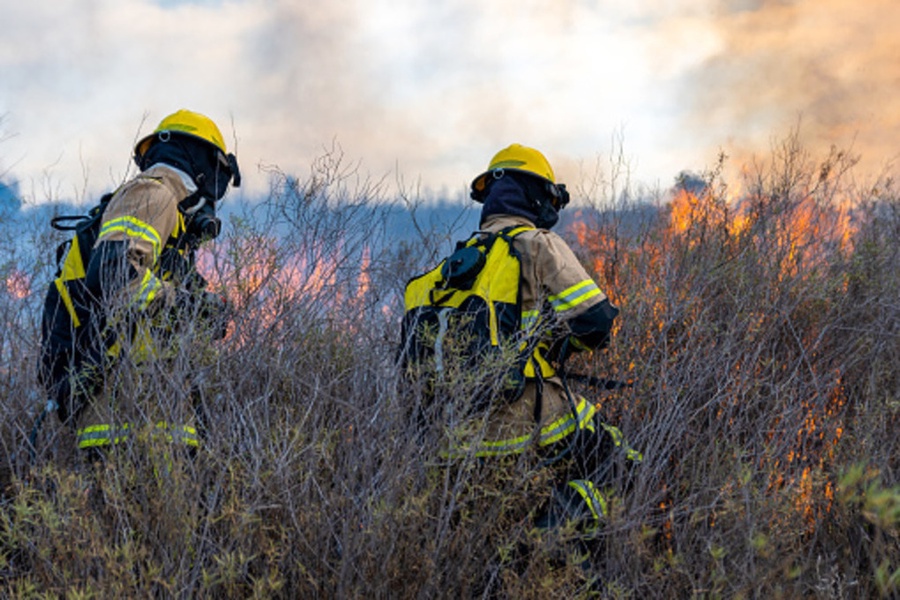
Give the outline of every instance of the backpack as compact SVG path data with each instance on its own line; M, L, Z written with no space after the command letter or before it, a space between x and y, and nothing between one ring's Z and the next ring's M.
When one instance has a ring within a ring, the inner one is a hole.
M92 332L88 325L95 301L85 282L88 267L95 244L99 236L106 208L116 192L110 192L101 197L98 204L82 215L62 215L51 219L50 226L59 231L72 232L71 238L59 244L56 250L56 274L46 292L42 316L39 380L52 395L62 400L65 395L64 382L72 373L77 372L90 353L96 354L96 331ZM205 282L194 269L195 257L184 231L184 223L180 220L179 228L167 241L158 259L155 270L162 279L191 278L195 287L205 287ZM65 420L66 406L59 400L61 418Z
M59 231L74 232L71 238L59 244L56 250L56 263L57 267L54 281L45 297L44 316L44 333L64 339L70 337L70 332L80 327L86 320L88 311L82 282L85 276L93 247L98 237L103 218L103 214L114 193L103 194L98 204L83 215L65 215L54 217L50 222L51 227ZM65 311L58 310L64 307Z
M401 365L406 377L426 377L428 396L437 397L440 385L450 386L446 391L458 390L461 382L471 394L464 412L471 414L486 410L494 401L509 402L519 397L525 385L524 367L533 350L522 330L521 281L521 257L513 245L513 238L532 227L509 227L495 233L478 233L469 239L458 243L454 252L433 269L408 281L404 293L405 311L402 323Z
M59 231L73 232L72 237L58 245L56 252L56 274L46 292L42 314L40 359L38 373L39 380L58 402L61 418L65 420L69 407L62 400L66 393L60 390L74 365L80 361L80 355L86 343L86 325L90 315L90 299L84 284L84 280L93 247L98 237L105 210L114 193L107 193L102 196L98 204L83 215L63 215L51 219L50 226Z

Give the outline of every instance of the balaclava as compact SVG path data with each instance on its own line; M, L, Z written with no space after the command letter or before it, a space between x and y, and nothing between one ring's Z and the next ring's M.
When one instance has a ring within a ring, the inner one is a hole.
M553 206L542 182L536 177L511 171L504 171L500 177L491 181L485 197L480 220L482 224L491 216L501 214L519 216L526 218L533 222L536 227L544 229L550 229L558 222L559 216L558 212Z

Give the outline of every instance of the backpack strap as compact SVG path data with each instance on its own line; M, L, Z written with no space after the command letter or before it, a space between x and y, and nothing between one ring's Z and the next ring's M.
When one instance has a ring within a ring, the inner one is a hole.
M498 235L502 236L509 239L513 239L523 232L536 229L532 226L521 225L519 226L510 226L503 229L498 232Z
M105 193L100 199L97 205L93 206L86 214L78 215L60 215L50 219L50 226L54 229L64 232L75 232L70 238L60 243L56 249L56 264L57 268L56 277L58 278L63 270L63 265L68 253L74 245L74 240L79 237L83 243L79 244L78 251L85 257L89 256L105 209L116 192Z
M87 215L60 215L51 219L50 222L51 227L59 231L74 231L82 221L91 218Z

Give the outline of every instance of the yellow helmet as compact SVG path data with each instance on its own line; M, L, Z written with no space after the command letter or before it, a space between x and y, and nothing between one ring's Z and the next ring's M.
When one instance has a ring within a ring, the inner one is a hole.
M149 148L157 136L163 135L167 132L175 132L197 138L209 143L222 151L223 155L228 154L223 137L219 129L213 121L202 114L182 109L164 118L153 132L139 141L135 148L135 156L138 161Z
M487 170L472 181L471 188L472 198L478 201L482 201L487 190L489 178L493 177L496 171L518 171L528 173L544 179L552 184L556 183L554 173L551 166L542 153L535 149L515 143L497 152L491 160Z

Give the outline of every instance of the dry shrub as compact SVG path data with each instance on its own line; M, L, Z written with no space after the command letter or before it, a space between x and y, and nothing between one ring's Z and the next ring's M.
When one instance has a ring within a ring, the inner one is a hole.
M635 543L613 546L618 557L603 566L604 576L627 589L648 589L665 595L782 596L842 594L865 597L891 588L876 583L874 566L898 569L894 550L863 560L859 548L848 554L846 529L834 527L836 518L847 519L847 504L840 501L843 472L860 463L876 470L890 484L896 483L895 441L884 428L896 420L898 291L896 269L885 269L898 250L886 240L897 227L897 195L888 187L860 191L849 177L854 161L838 151L815 164L792 135L773 152L772 163L749 170L735 197L715 171L679 184L663 212L631 211L639 218L623 223L621 213L601 214L582 240L586 254L615 278L610 288L624 315L609 361L636 385L604 408L623 420L647 458L628 501L628 521L611 538L621 535Z
M644 453L644 463L618 480L604 528L586 545L572 545L572 532L536 532L531 519L549 493L548 474L531 455L492 461L442 461L436 438L417 429L410 409L423 401L422 390L400 384L396 360L403 284L468 231L433 231L423 225L426 208L407 198L422 243L392 244L378 184L362 180L333 153L318 162L305 182L273 172L270 199L232 216L229 227L202 263L213 288L226 293L237 312L227 338L210 346L184 336L173 360L136 367L143 397L161 403L195 388L207 440L195 457L172 452L166 445L134 443L116 450L97 468L72 453L71 433L49 419L39 434L33 459L26 442L41 396L34 383L38 310L49 270L10 247L0 273L7 280L14 267L30 275L34 288L21 298L0 289L0 388L7 399L0 409L2 496L0 507L0 585L3 596L158 597L580 597L596 591L606 597L866 597L896 594L900 577L897 421L900 392L898 245L900 200L888 182L862 189L851 179L853 160L838 152L814 162L792 136L774 151L771 162L749 168L737 193L716 172L686 177L656 206L640 204L608 187L615 206L584 213L566 233L623 312L610 350L570 364L571 371L630 380L634 386L607 394L581 387ZM453 388L465 401L465 380ZM42 256L49 242L34 240Z

